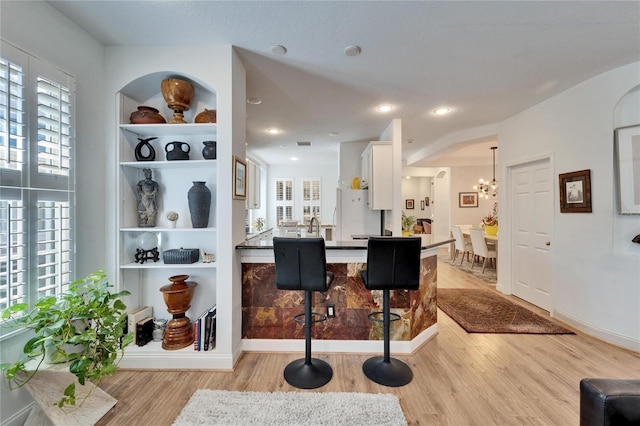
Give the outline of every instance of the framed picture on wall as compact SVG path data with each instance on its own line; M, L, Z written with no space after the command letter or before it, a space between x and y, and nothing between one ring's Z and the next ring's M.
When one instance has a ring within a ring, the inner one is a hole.
M414 199L406 199L405 204L405 208L408 209L414 209Z
M561 174L559 175L560 197L560 209L561 213L587 212L592 212L590 182L590 169Z
M469 208L478 207L478 192L459 192L459 208Z
M238 199L242 200L246 199L247 182L246 179L247 175L246 170L246 163L239 158L234 155L233 164L233 199Z
M424 201L426 206L429 206L430 201L429 198L430 197L425 197Z
M636 125L615 129L615 161L617 176L617 181L618 213L626 215L631 214L640 214L640 126Z

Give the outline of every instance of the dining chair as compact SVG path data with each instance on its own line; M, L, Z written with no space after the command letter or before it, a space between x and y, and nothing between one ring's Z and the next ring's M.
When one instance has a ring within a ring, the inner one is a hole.
M458 253L462 253L460 264L461 266L464 259L464 255L467 254L467 260L470 261L474 254L474 251L471 243L468 239L464 237L461 230L459 226L452 226L451 229L452 234L455 239L455 248L454 261L458 254Z
M488 260L494 260L496 269L497 269L497 253L494 248L494 250L490 250L485 239L484 231L474 229L470 229L469 232L473 249L475 256L479 256L484 258L483 263L482 273L484 274L486 264ZM472 264L472 270L474 265Z

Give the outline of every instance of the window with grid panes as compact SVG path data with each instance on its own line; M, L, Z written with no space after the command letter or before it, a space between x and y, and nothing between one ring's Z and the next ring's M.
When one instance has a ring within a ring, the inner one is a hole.
M321 180L316 178L303 178L301 181L302 190L301 203L304 223L309 223L312 217L316 217L321 224L321 219L320 215L321 209Z
M33 304L41 297L60 294L74 277L74 206L75 186L73 170L73 117L72 113L74 81L71 76L35 58L3 41L0 56L0 310L17 303Z
M276 214L276 224L279 226L284 221L293 220L294 208L293 178L275 178L276 192L275 200Z

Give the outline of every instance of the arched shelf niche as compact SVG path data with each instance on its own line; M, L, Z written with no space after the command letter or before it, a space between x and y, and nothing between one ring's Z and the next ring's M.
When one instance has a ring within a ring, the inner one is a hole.
M160 71L148 74L139 77L122 87L119 93L129 98L138 105L150 106L158 109L161 115L168 121L173 115L173 111L169 109L163 97L161 90L161 83L164 79L174 77L183 79L189 81L194 86L195 94L190 106L189 110L184 112L184 120L188 123L193 123L196 115L205 109L217 109L217 97L216 90L198 78L186 73L181 73L173 71ZM131 111L122 111L123 115L135 111L135 108L128 107ZM128 116L123 118L122 123L129 123L124 118L128 120Z

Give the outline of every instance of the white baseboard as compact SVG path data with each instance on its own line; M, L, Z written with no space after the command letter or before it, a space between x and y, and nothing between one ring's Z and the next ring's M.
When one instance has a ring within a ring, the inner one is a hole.
M383 353L383 342L380 340L371 340L367 341L355 340L334 340L312 339L312 352L335 353ZM305 343L304 339L242 339L242 351L265 352L305 352ZM427 341L437 334L437 324L434 324L410 341L390 341L390 352L398 354L411 354Z
M553 317L579 330L584 333L596 338L612 344L618 346L638 352L640 352L640 340L633 339L626 336L619 335L606 330L581 321L556 309L554 313Z

